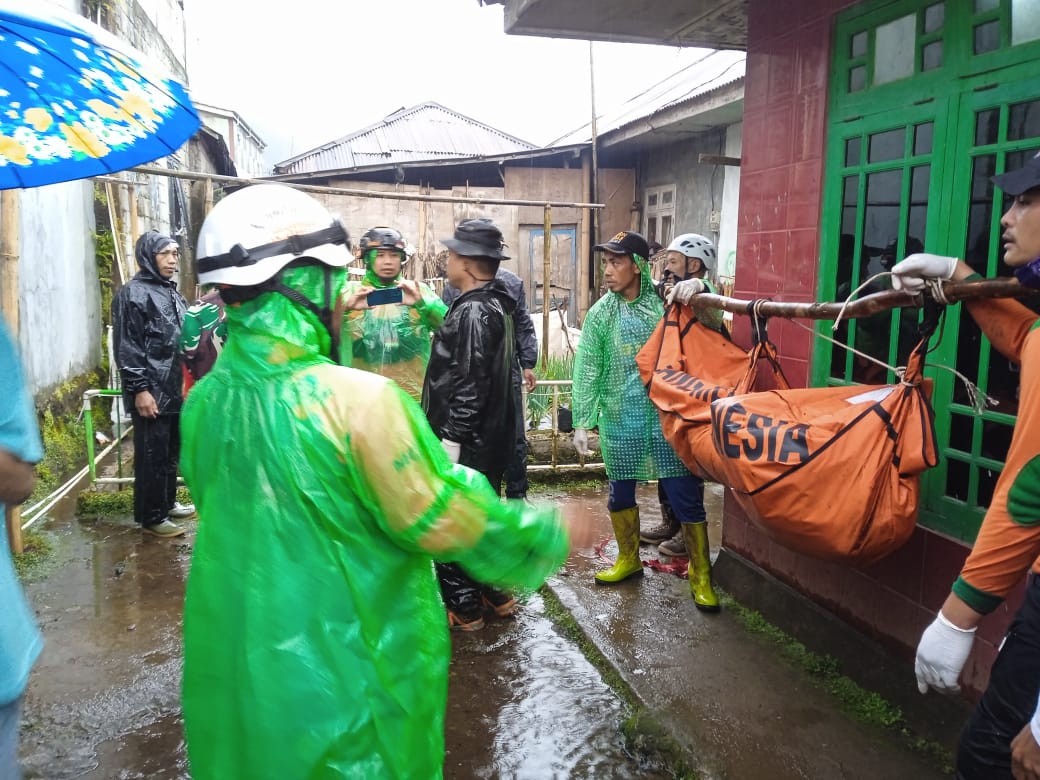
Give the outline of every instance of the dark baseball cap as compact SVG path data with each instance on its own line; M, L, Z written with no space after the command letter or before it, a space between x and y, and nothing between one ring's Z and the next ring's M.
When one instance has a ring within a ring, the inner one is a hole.
M1038 152L1022 167L1015 170L991 177L993 184L1000 188L1007 194L1011 196L1017 196L1029 190L1040 186L1040 152Z
M622 255L638 255L645 259L649 259L649 247L645 238L638 233L627 231L620 231L608 241L594 247L595 250L606 251Z
M445 239L440 242L460 256L479 257L500 261L510 259L502 251L505 245L502 232L490 219L480 218L465 220L459 223L452 239Z

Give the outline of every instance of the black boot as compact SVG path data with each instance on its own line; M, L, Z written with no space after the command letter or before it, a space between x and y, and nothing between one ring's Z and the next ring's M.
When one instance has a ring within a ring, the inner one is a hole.
M671 505L662 501L660 505L663 522L645 531L641 529L639 536L641 542L652 544L658 544L671 538L680 531L680 522L674 512Z

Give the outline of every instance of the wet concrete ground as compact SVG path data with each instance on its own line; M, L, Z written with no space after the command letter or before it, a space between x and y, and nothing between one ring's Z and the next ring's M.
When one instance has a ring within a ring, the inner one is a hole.
M614 555L604 488L543 488L539 500L554 500L585 519L589 546L575 550L563 571L549 581L551 593L566 607L595 648L682 747L688 762L706 778L929 778L942 776L935 768L879 732L848 720L832 698L776 656L776 649L746 633L732 614L706 615L694 609L685 580L648 569L644 578L612 588L595 588L591 574ZM42 528L55 541L55 565L27 588L48 642L27 691L22 751L28 778L172 779L189 777L179 714L181 604L195 526L181 541L145 537L127 518L84 522L73 517L74 497L61 502ZM543 597L534 595L516 619L490 621L484 631L454 635L447 719L445 778L663 778L671 775L627 753L619 730L627 709L577 648L546 616ZM710 486L707 501L713 545L719 543L720 489ZM644 526L659 522L655 488L640 487ZM653 548L643 546L643 560L660 557Z
M41 528L55 544L54 563L27 589L48 642L27 690L21 748L27 777L54 780L77 777L170 780L189 777L179 708L181 607L195 524L188 520L189 533L179 541L146 537L126 518L82 522L74 517L74 497L64 499ZM490 621L484 631L454 635L447 718L445 776L449 778L661 778L669 776L626 753L619 728L625 709L578 649L560 634L546 615L541 596L531 596L517 618Z

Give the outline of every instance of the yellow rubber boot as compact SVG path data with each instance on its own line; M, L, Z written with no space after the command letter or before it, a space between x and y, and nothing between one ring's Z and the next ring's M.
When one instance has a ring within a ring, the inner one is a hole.
M613 566L595 574L595 583L601 585L612 585L631 577L643 575L643 567L639 555L639 515L638 506L628 509L611 512L611 520L618 547L618 556Z
M689 556L688 575L690 589L695 601L695 605L699 610L714 612L720 610L718 598L714 591L711 580L711 564L706 521L696 523L682 523L682 530Z

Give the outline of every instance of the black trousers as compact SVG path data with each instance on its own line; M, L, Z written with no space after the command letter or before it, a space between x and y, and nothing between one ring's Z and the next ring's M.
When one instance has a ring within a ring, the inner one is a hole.
M1040 689L1040 577L1031 574L1023 603L1016 614L1003 645L992 668L988 687L973 712L961 736L957 759L957 777L963 780L1011 780L1011 742L1034 714Z
M526 498L528 488L527 467L527 455L526 424L523 411L522 382L514 378L513 392L516 422L516 438L513 450L513 455L504 472L506 498L521 499Z
M131 413L134 429L134 520L142 526L156 525L166 519L175 502L180 448L179 414L161 415L155 418L144 418L132 409Z
M494 591L491 587L478 582L471 577L457 564L453 562L445 563L437 562L435 566L443 600L449 610L465 616L471 616L482 611L482 594L486 591ZM482 471L495 491L500 495L503 475L501 469L492 472Z

